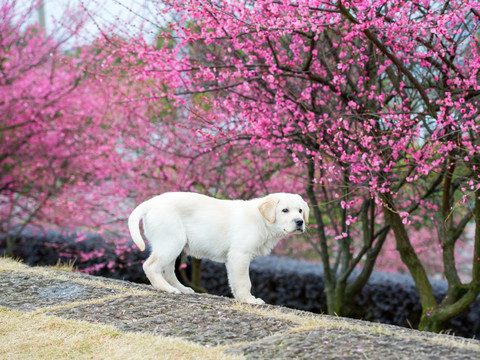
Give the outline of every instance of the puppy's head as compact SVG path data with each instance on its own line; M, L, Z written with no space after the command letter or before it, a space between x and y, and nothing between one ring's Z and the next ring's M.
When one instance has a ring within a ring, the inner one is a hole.
M277 193L269 195L263 199L258 208L263 217L271 224L275 225L279 231L285 234L296 234L304 232L309 219L309 209L308 205L299 195L286 193Z

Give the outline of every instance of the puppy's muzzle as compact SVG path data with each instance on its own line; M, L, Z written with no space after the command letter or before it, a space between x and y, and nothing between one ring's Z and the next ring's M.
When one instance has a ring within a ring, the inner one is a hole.
M304 230L304 223L303 219L296 219L294 220L296 227L296 231L300 231L303 232Z

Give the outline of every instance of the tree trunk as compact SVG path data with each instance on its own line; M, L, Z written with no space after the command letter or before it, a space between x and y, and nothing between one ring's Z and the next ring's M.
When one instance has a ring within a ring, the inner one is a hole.
M425 315L423 313L418 327L418 329L423 331L427 331L431 332L438 333L442 330L443 330L443 322L438 319L437 317L429 315L429 314Z
M192 288L195 292L200 293L208 293L206 289L201 285L201 270L202 260L200 259L192 258L191 275L191 279L189 279L186 273L184 268L180 268L179 271L181 277L184 284ZM182 251L181 258L181 263L186 264L187 260L186 254Z
M196 292L206 292L206 290L202 287L201 282L202 263L201 259L192 258L192 279L191 281L194 288Z
M335 315L337 310L335 304L335 278L330 267L330 261L328 253L328 248L322 215L315 194L313 186L313 181L315 177L315 166L314 162L311 158L307 163L308 175L308 182L306 192L312 207L317 227L317 233L319 234L321 255L324 271L324 291L326 296L327 306L327 313L330 315Z
M430 325L431 320L424 319L431 316L432 312L439 307L434 296L432 288L424 268L416 254L400 216L393 205L393 200L390 194L381 194L381 198L383 202L383 211L388 222L394 232L397 250L401 257L402 261L408 268L413 278L420 296L422 307L422 316L419 327L420 330L424 330L423 326L436 329L436 325Z
M7 233L6 238L6 247L5 256L10 257L14 257L14 248L16 241L16 237L11 235Z

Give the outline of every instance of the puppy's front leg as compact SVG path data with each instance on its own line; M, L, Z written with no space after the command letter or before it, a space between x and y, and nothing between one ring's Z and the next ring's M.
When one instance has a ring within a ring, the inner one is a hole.
M252 304L264 304L264 301L251 295L251 283L249 275L249 266L251 259L247 254L232 252L228 254L226 265L229 283L236 300Z

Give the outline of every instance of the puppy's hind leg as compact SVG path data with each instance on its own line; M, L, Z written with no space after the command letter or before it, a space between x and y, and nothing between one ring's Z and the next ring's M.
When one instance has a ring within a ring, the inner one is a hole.
M155 289L172 293L181 293L181 291L167 282L163 276L163 270L165 266L160 257L159 257L153 252L143 265L143 268L147 277Z
M177 278L174 271L175 264L175 260L172 262L164 268L164 274L165 278L168 282L170 284L179 290L183 293L188 294L193 294L194 290L189 287L184 286Z

